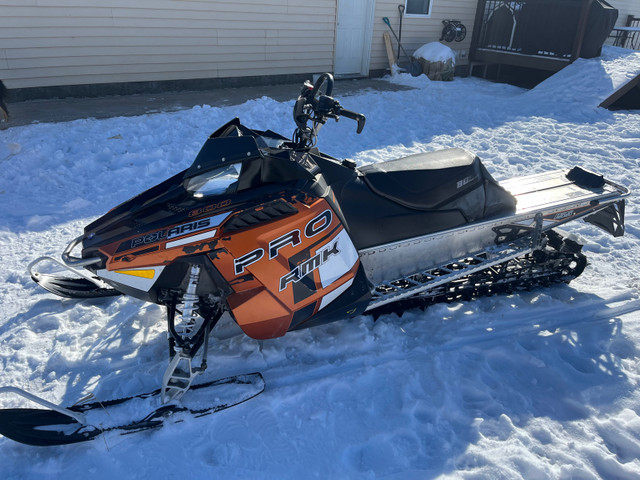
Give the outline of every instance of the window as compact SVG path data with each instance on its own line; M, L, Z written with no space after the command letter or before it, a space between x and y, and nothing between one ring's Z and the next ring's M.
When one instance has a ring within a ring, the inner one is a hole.
M431 0L406 0L405 11L405 15L412 15L429 16L431 13Z

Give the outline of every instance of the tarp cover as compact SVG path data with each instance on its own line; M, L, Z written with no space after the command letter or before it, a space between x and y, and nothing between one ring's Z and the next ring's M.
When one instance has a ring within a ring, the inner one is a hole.
M573 46L579 23L583 0L529 0L522 2L503 3L491 13L486 23L482 47L502 49L530 55L553 55L568 57L572 54ZM584 58L592 58L600 55L601 47L612 30L618 17L618 10L603 0L593 0L590 9L580 56Z

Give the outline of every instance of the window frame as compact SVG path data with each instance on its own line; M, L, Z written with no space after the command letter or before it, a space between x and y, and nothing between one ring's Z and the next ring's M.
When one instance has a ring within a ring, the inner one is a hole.
M424 14L420 13L421 14L415 13L408 13L407 10L407 6L408 0L405 0L404 5L405 7L404 12L404 16L406 17L421 18L430 18L432 15L433 8L433 4L434 0L429 0L429 4L428 13Z

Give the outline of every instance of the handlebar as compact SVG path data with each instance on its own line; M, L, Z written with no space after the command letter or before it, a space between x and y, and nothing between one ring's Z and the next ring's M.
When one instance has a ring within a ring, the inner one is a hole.
M334 84L334 80L333 76L329 73L322 73L316 81L313 87L311 94L311 99L318 95L317 94L320 88L326 79L327 85L325 92L325 95L330 96L332 92Z
M338 115L357 121L357 134L361 133L365 125L366 117L362 114L355 112L342 108L340 108Z
M315 144L318 130L329 118L333 118L337 121L342 116L357 121L357 134L361 133L365 125L366 119L364 115L343 108L338 101L331 97L334 84L333 76L329 73L322 73L313 85L308 80L304 84L302 90L294 106L293 115L297 128L294 134L294 142L300 146L311 146ZM320 95L320 88L326 83L325 92ZM312 128L307 125L309 120L312 120Z

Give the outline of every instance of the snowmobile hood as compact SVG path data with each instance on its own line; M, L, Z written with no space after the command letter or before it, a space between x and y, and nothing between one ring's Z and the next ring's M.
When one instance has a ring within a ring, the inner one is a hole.
M124 238L143 235L166 226L196 219L198 208L205 206L211 211L211 204L219 205L214 209L235 208L240 204L265 195L265 187L276 189L287 183L304 182L313 182L318 168L305 153L293 150L285 137L270 131L264 132L252 130L244 126L236 118L219 129L208 138L190 167L117 206L85 228L82 258L94 257L101 246ZM191 184L206 183L208 171L213 175L228 166L233 168L237 178L224 190L195 195Z

